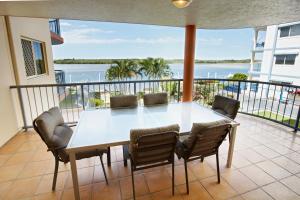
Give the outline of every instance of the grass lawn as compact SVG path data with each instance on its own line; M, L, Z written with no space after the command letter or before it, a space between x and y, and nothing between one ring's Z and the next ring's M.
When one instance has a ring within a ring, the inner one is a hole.
M282 122L286 124L289 124L290 126L294 126L296 120L292 118L289 118L289 116L283 116L279 114L269 111L265 110L267 111L261 111L254 114L267 118ZM300 124L298 126L300 129Z
M61 108L76 108L77 106L77 99L76 95L72 94L70 94L66 96L66 98L61 101L60 100L60 104L59 102Z

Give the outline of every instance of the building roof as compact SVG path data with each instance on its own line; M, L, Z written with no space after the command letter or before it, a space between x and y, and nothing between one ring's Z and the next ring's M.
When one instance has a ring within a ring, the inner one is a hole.
M190 24L195 24L197 28L218 29L254 27L258 27L268 25L286 23L296 21L300 21L300 3L296 0L193 0L189 7L183 9L179 9L173 6L170 0L51 0L47 1L29 1L21 2L5 1L7 2L0 1L0 15L25 16L30 17L57 18L87 20L93 20L111 22L116 22L159 25L181 27Z

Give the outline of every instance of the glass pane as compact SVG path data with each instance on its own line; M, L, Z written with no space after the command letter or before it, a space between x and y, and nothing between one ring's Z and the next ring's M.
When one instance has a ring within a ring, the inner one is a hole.
M275 64L284 64L285 55L276 55L276 59Z
M300 35L300 24L296 24L298 25L294 25L291 27L291 31L290 36L295 36Z
M43 52L43 48L42 43L37 42L33 42L34 53L35 57L36 66L37 70L37 74L43 74L47 71L45 71L45 66Z
M286 55L285 64L290 65L294 65L295 61L296 55Z
M288 27L284 27L280 28L280 37L285 37L289 36L290 26L286 26Z

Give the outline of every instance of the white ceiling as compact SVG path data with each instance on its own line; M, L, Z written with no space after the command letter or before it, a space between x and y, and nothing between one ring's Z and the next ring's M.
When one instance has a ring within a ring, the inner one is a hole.
M0 1L0 15L25 16L31 17L54 18L89 20L105 21L110 22L117 22L174 26L182 27L189 24L194 24L199 28L215 29L234 28L254 27L300 21L300 0L193 0L189 7L184 9L178 9L172 5L171 0L58 0L22 2Z

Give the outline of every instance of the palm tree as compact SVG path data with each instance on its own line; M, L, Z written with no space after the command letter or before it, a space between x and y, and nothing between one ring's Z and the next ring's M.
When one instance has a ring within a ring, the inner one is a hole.
M143 60L138 64L140 64L139 73L143 74L150 79L160 79L164 77L172 76L172 73L170 67L163 58L148 58Z
M119 60L113 61L113 63L110 68L106 71L106 79L110 80L123 80L125 79L134 77L138 75L139 74L138 67L137 63L132 60L127 60L127 59L125 60Z

